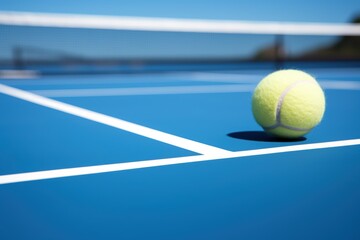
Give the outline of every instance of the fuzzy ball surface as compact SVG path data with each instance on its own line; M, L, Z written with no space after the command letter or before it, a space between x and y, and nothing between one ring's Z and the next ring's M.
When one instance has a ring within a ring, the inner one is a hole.
M256 87L252 97L252 111L255 119L260 126L268 133L273 136L285 138L298 138L305 135L321 122L325 111L325 96L323 90L315 79L310 75L302 71L289 69L291 70L280 70L272 73L265 77Z

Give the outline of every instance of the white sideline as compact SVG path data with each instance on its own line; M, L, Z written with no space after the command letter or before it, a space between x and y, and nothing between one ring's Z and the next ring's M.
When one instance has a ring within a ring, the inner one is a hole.
M46 107L70 114L93 121L100 123L119 129L123 130L146 137L165 143L191 151L202 154L213 154L217 155L227 153L229 152L226 150L208 145L180 137L163 132L133 123L113 117L68 104L44 97L25 91L4 85L0 83L0 93L1 93L27 101Z
M101 165L84 167L80 167L43 171L22 173L5 175L0 176L0 184L6 184L23 182L59 178L85 175L121 171L145 168L164 166L170 165L190 163L206 161L255 156L290 152L312 150L351 146L360 145L360 139L354 139L350 140L346 140L327 142L306 144L260 149L240 151L236 152L228 152L221 155L203 155L172 158L151 160Z
M233 33L258 34L266 34L305 35L349 35L360 36L360 24L340 24L318 23L297 23L275 22L258 22L225 20L211 20L189 19L157 18L135 17L104 16L90 15L62 14L42 13L20 12L14 12L0 11L0 24L11 25L50 27L75 28L83 28L125 30L157 31L176 32Z

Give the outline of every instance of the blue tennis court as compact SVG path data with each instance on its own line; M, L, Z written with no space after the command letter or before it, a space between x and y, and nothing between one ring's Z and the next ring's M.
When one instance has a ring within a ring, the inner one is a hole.
M54 13L0 11L0 240L41 240L144 239L165 240L342 239L351 240L360 239L360 50L360 17L345 23L275 22L244 21L238 17L199 19L206 16L206 9L195 4L202 11L190 18L175 18L180 13L172 11L173 19L144 14L138 17L120 16L96 15ZM290 140L268 136L254 119L251 106L254 89L265 76L278 69L301 69L315 77L326 94L326 111L321 123L305 136ZM231 12L230 5L222 3Z
M359 193L360 151L359 121L360 113L360 71L356 69L309 69L310 73L317 77L326 92L327 109L323 122L305 137L295 141L282 141L266 136L253 119L251 111L251 91L267 71L219 72L185 72L169 74L46 77L38 79L1 80L1 155L2 163L0 180L2 208L1 234L3 239L106 239L115 237L122 239L250 239L258 238L301 239L316 236L323 239L357 239L360 235L357 227L360 221Z

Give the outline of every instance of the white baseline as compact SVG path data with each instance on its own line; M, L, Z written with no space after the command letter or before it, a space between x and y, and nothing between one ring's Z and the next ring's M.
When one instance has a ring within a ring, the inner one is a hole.
M360 139L354 139L350 140L346 140L327 142L295 145L289 146L269 148L224 153L222 156L216 155L202 155L182 157L174 158L160 159L112 164L62 169L43 171L23 173L4 175L0 176L0 184L6 184L40 180L60 178L103 173L121 171L145 168L164 166L170 165L190 163L233 158L238 158L263 155L310 150L323 149L360 145Z
M211 85L189 86L177 86L155 87L127 88L100 88L78 89L32 90L30 91L33 93L48 97L93 97L120 96L143 95L159 95L182 94L191 94L214 93L225 93L248 92L252 92L256 86L255 84L225 84L221 85ZM360 90L360 82L352 81L320 81L320 85L325 89L342 90Z
M113 96L120 96L143 95L151 95L174 94L189 94L212 93L218 93L241 92L248 92L253 91L255 85L228 84L230 85L214 85L192 86L178 86L156 87L127 88L105 88L83 89L66 89L44 90L33 90L30 92L44 96L51 97L80 97Z

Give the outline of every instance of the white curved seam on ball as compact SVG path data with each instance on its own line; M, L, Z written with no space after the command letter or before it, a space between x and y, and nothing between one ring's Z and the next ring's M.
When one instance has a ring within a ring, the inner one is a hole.
M283 103L284 99L289 92L300 83L311 83L310 81L304 80L299 80L297 81L296 81L286 88L282 93L277 103L276 112L276 123L273 125L268 127L264 127L265 130L270 130L274 129L278 127L282 127L288 129L296 131L309 131L313 128L300 128L289 126L286 125L281 122L281 110Z

